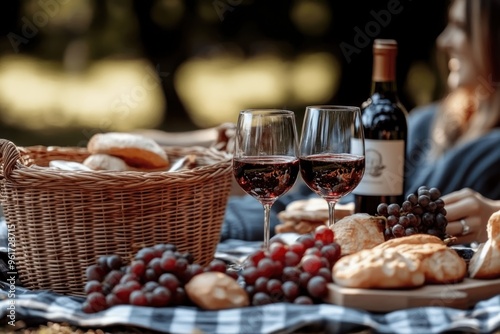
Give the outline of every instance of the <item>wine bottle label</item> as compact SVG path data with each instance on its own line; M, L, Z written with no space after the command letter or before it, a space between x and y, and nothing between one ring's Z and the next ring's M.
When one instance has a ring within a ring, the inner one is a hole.
M364 175L359 185L354 189L353 193L358 195L379 196L377 195L392 196L403 195L403 186L405 150L405 142L402 140L379 140L365 139L365 170ZM351 144L351 150L353 154L362 154L362 146L359 139L352 139Z

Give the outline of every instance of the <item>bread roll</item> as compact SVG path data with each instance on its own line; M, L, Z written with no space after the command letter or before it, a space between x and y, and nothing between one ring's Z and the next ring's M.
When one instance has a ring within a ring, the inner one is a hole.
M468 268L470 278L483 279L492 279L500 277L500 250L492 246L491 240L489 240L485 243L480 245L476 252L470 260Z
M106 154L121 158L129 166L137 168L146 169L167 168L170 164L166 153L154 140L138 135L126 133L108 132L109 133L95 134L89 141L87 147L88 151L92 154Z
M500 249L500 211L496 211L498 212L493 213L489 219L487 225L487 229L488 239L491 240L491 246L496 249Z
M126 164L121 158L116 157L106 154L92 154L86 158L83 162L83 164L93 170L100 170L121 171L128 171L132 168Z
M353 254L348 255L339 259L334 266L332 272L332 276L334 283L345 287L358 288L411 288L423 285L425 281L425 276L420 269L420 261L415 257L408 257L404 256L394 249L365 249Z
M431 284L437 284L456 283L462 281L467 274L467 265L464 259L459 256L457 252L443 244L435 243L426 243L422 244L403 244L394 248L404 256L415 257L420 260L420 271L424 273L426 283Z
M332 273L335 282L344 286L359 288L408 288L417 286L421 284L441 284L461 282L467 274L467 266L463 258L459 256L457 252L445 245L439 238L435 239L426 235L414 235L410 237L393 239L371 249L363 250L340 259L334 266ZM396 267L401 269L401 273L396 275L391 270ZM410 274L415 276L415 281L409 278Z
M338 221L332 226L335 236L335 240L341 247L342 255L349 255L364 249L370 249L384 242L385 240L383 232L384 226L384 222L378 218L362 213L357 213L343 218Z
M201 308L208 310L216 310L248 306L250 302L248 295L242 287L232 278L225 274L218 272L206 272L195 276L185 285L186 293L193 303L194 303Z
M468 269L470 277L480 279L491 279L500 277L500 211L496 211L489 219L487 225L488 240L483 245L482 243L470 260Z

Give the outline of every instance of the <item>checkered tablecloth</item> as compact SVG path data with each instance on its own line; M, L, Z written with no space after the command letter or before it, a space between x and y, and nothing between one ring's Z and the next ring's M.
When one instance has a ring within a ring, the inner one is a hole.
M500 295L479 303L472 309L467 311L438 307L425 307L396 311L385 314L373 314L365 311L326 304L304 306L284 303L217 311L205 311L192 307L171 307L159 308L128 306L117 306L95 314L87 314L80 311L83 298L58 295L49 291L31 291L19 289L16 293L14 314L16 320L65 322L73 325L94 328L122 325L150 329L165 333L212 333L216 334L280 333L293 333L306 329L314 329L314 332L335 333L348 333L367 329L377 333L437 333L452 332L475 333L491 333L500 329ZM11 299L0 300L0 318L9 319ZM5 298L9 287L3 282L1 296Z
M383 314L376 314L361 310L327 304L313 305L299 305L284 303L217 311L206 311L193 307L168 307L160 308L129 306L116 306L96 314L86 314L81 309L83 298L62 295L49 291L31 291L18 286L12 286L6 282L0 282L0 318L8 328L10 319L23 320L28 324L51 321L68 323L77 326L95 328L103 328L111 326L126 326L149 329L164 333L245 334L272 333L291 333L311 331L315 333L346 333L367 330L377 333L443 333L447 332L480 333L492 333L500 330L500 294L488 300L482 301L471 310L461 310L439 307L425 307L401 310ZM231 240L219 247L220 252L236 256L249 251L256 245L248 244L238 245L238 241ZM7 233L0 221L0 252L6 249L2 240Z

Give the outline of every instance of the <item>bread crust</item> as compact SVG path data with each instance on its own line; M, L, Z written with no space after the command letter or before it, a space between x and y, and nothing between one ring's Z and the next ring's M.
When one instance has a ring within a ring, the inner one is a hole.
M385 241L376 247L383 249L395 247L402 245L416 244L418 245L429 244L429 243L445 245L445 243L439 238L435 236L427 234L413 234L415 235L406 236L392 239Z
M480 279L491 279L500 277L500 210L491 215L488 221L487 226L488 239L485 244L481 244L470 260L468 268L469 274L470 277Z
M425 276L420 270L420 261L418 258L406 257L394 249L365 249L341 258L337 262L334 266L332 272L333 281L337 284L345 287L356 288L412 288L422 286L425 281Z
M492 247L496 249L500 250L500 211L496 211L498 212L493 213L490 217L487 224L487 229L488 239L491 240Z
M355 253L364 249L370 249L383 243L385 240L383 233L383 225L380 219L363 213L357 213L346 217L345 217L336 222L332 227L335 235L335 241L341 246L342 254L343 256Z
M404 244L394 247L395 249L405 256L418 258L420 260L421 266L420 270L424 273L426 284L437 284L456 283L462 281L467 274L467 264L463 258L459 256L457 252L443 244L435 243L426 243L422 244Z
M132 169L127 165L123 159L106 154L92 154L86 158L83 162L83 164L93 170L101 170L122 171L128 171Z
M397 242L386 242L371 249L366 249L341 258L334 266L332 274L335 283L346 287L363 288L410 288L425 284L439 284L456 283L461 281L467 276L467 266L463 258L459 256L457 252L445 245L425 236L421 237L414 236L410 238L402 238ZM390 268L398 268L400 274L394 274Z
M105 133L95 134L89 141L87 145L88 151L92 154L106 154L121 158L131 167L148 169L161 168L167 168L170 164L166 153L154 140L138 135L126 133L109 132Z
M216 310L247 306L250 304L248 295L242 287L232 278L225 274L218 272L207 272L194 276L185 286L186 293L193 303L206 310Z

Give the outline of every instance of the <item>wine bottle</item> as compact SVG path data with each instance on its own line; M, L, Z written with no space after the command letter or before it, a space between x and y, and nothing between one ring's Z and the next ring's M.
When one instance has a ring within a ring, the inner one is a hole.
M354 189L355 212L362 212L376 215L378 203L402 203L404 199L405 171L405 157L407 137L407 111L399 100L396 81L396 60L398 48L397 41L390 39L375 39L373 46L373 62L371 96L361 105L362 121L364 127L365 143L365 172L360 184Z

